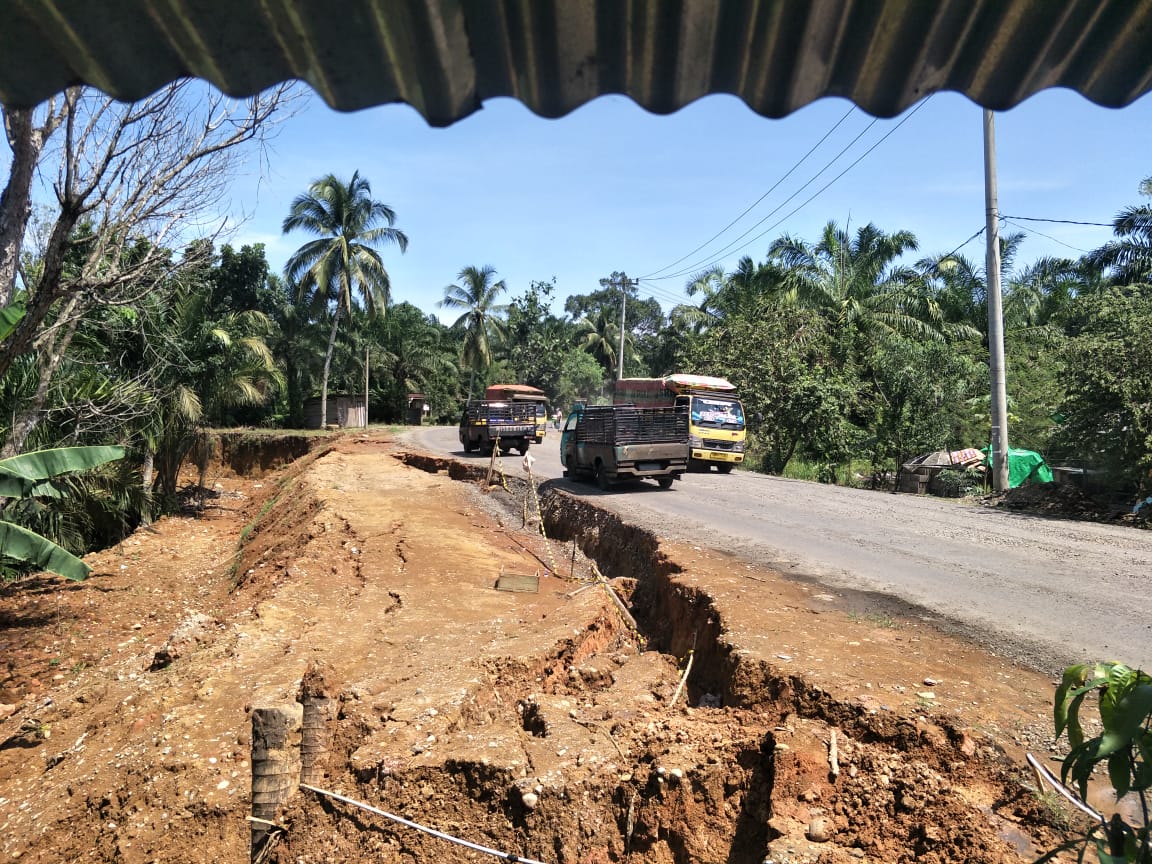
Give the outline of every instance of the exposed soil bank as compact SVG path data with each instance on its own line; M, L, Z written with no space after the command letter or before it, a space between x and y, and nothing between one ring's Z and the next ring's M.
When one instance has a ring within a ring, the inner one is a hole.
M280 708L299 718L302 682L313 669L307 694L331 696L335 710L320 724L331 734L314 783L475 843L546 862L674 862L1023 861L1058 842L1047 811L1020 778L1018 745L1043 749L1050 683L910 621L869 621L836 612L834 599L706 547L669 544L547 484L539 491L546 542L535 527L535 506L524 482L511 476L484 492L485 467L411 454L397 461L388 441L350 435L263 480L221 477L221 494L203 520L170 519L91 559L97 574L81 586L42 581L0 595L1 638L12 668L2 691L15 709L0 725L0 860L188 861L243 860L249 851L252 708ZM303 790L274 812L264 860L286 862L479 860L474 853ZM641 632L630 630L602 587L586 587L594 563L630 605ZM540 576L537 594L493 590L508 573ZM289 732L288 753L299 753L299 726Z
M273 437L242 432L213 433L212 438L218 442L217 462L235 475L252 478L259 478L269 472L285 466L306 455L312 448L325 445L327 441L323 437L287 434Z

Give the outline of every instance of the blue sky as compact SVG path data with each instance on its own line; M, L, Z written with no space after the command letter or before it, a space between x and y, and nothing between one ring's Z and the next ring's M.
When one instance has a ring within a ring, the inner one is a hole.
M374 196L392 206L411 242L407 254L385 250L395 301L409 301L430 313L463 266L492 264L516 296L534 279L556 278L559 298L599 289L598 280L619 269L634 277L668 275L715 260L731 269L743 253L762 261L772 240L784 233L813 240L828 220L856 227L871 221L884 230L911 229L920 240L920 255L949 252L982 227L984 219L981 109L963 96L942 92L899 118L877 121L843 100L822 100L782 120L761 119L734 97L710 96L666 117L648 113L623 96L605 96L558 120L543 120L513 100L490 100L481 111L446 129L433 129L411 108L399 105L340 115L315 97L280 130L261 178L254 170L236 181L231 207L250 216L232 239L233 245L262 241L276 270L306 236L280 234L292 198L317 177L330 172L347 179L357 169L371 181ZM1012 216L1108 223L1120 208L1140 201L1136 186L1152 169L1152 95L1122 110L1103 109L1069 91L1047 91L996 117L1001 213ZM1022 264L1046 255L1075 256L1108 240L1109 228L1020 221L1030 233L1021 251ZM669 307L684 295L688 275L645 279L640 291ZM714 242L671 269L663 269L716 234L781 179L834 126L836 130L753 210ZM787 216L875 144L876 148L814 200ZM983 260L982 237L962 249L970 258ZM727 252L721 248L768 215L767 219ZM811 179L859 134L861 138L816 179Z

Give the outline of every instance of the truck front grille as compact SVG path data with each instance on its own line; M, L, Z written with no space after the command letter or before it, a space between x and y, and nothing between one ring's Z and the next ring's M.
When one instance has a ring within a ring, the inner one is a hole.
M703 438L703 446L705 449L724 450L730 451L734 449L735 442L731 440L727 440L710 438Z

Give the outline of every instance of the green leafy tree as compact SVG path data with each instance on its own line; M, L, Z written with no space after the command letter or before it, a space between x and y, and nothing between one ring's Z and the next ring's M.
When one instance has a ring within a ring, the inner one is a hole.
M711 328L683 354L682 365L696 373L723 376L735 384L743 400L752 435L752 449L747 458L750 464L768 473L781 473L799 451L828 466L843 463L862 434L848 421L855 395L851 380L843 375L834 357L827 323L816 312L764 301L738 315L732 316Z
M275 275L269 275L269 290L272 296L270 316L274 326L268 343L282 371L284 380L283 399L279 410L289 428L302 428L305 424L304 402L306 398L313 390L315 382L319 381L326 350L326 327L310 315L311 300L294 286L288 285Z
M967 408L970 400L987 389L987 366L970 353L942 343L897 339L876 346L868 364L872 376L867 391L875 406L869 449L874 468L886 468L922 453L943 448L958 449L980 443L986 438L987 421L973 425Z
M477 372L486 370L492 361L492 344L496 333L502 330L501 316L507 307L497 303L498 297L508 289L503 280L496 280L496 269L489 264L482 267L467 266L458 273L458 283L447 286L444 290L444 297L437 306L463 312L452 326L463 333L462 363L470 372L467 400L471 401Z
M1103 471L1117 488L1133 491L1152 485L1152 344L1152 285L1107 288L1094 295L1079 298L1070 310L1063 376L1067 392L1059 410L1065 421L1054 433L1055 444Z
M414 306L406 303L393 306L385 323L378 369L384 414L395 422L406 422L407 394L422 393L442 411L449 402L455 403L455 394L451 389L456 373L455 355L442 336L443 326L432 316L427 316Z
M755 263L751 257L745 255L739 261L736 269L726 274L722 267L716 266L693 276L684 287L689 297L701 297L697 310L700 314L694 317L699 331L715 320L739 314L762 299L772 298L784 301L795 298L788 295L785 286L786 271L772 262Z
M586 317L576 322L577 338L581 347L599 363L608 378L629 377L630 371L635 371L642 363L637 347L635 334L631 331L625 331L623 348L624 360L624 376L618 376L620 344L620 330L618 317L614 318L611 310L602 308L591 317Z
M551 396L555 395L560 377L563 358L571 342L571 327L551 313L550 309L555 289L555 280L547 281L531 281L527 291L508 305L504 341L508 360L516 382L538 387Z
M565 302L565 312L575 322L579 332L577 339L584 340L596 333L602 338L610 329L614 334L617 355L609 361L605 345L590 344L590 348L614 379L618 361L621 303L625 298L625 361L624 377L649 375L649 355L661 352L660 335L666 323L662 307L656 298L640 298L638 286L629 282L623 293L619 287L606 287L586 295L570 295Z
M321 379L321 423L326 422L328 382L337 333L342 315L349 313L358 300L371 316L387 309L390 292L390 280L377 246L395 244L404 252L408 244L408 237L395 227L396 215L391 207L372 198L369 181L355 172L347 183L330 174L313 182L307 193L294 198L289 215L283 222L283 233L302 230L318 237L300 247L287 262L285 273L289 283L296 285L302 296L311 296L318 310L331 310L331 326Z
M1088 255L1087 259L1093 266L1108 273L1116 285L1144 281L1152 281L1152 205L1137 205L1123 209L1113 220L1113 232L1116 238Z
M604 400L605 380L603 368L590 354L579 348L572 348L565 353L561 361L561 371L554 398L554 404L566 412L576 402L594 403Z

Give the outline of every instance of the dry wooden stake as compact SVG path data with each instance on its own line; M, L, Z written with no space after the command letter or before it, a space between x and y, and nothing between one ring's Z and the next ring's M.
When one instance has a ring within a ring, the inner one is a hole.
M301 761L300 782L312 784L321 781L324 777L335 712L335 701L332 697L332 669L322 661L311 661L302 679L296 700L303 706L301 732Z
M691 670L694 658L694 649L690 649L686 666L671 700L669 708L674 706L677 702L683 689L689 674Z
M599 570L595 564L592 564L592 570L597 579L607 592L627 624L634 632L639 633L639 629L635 620L625 605L606 578Z

